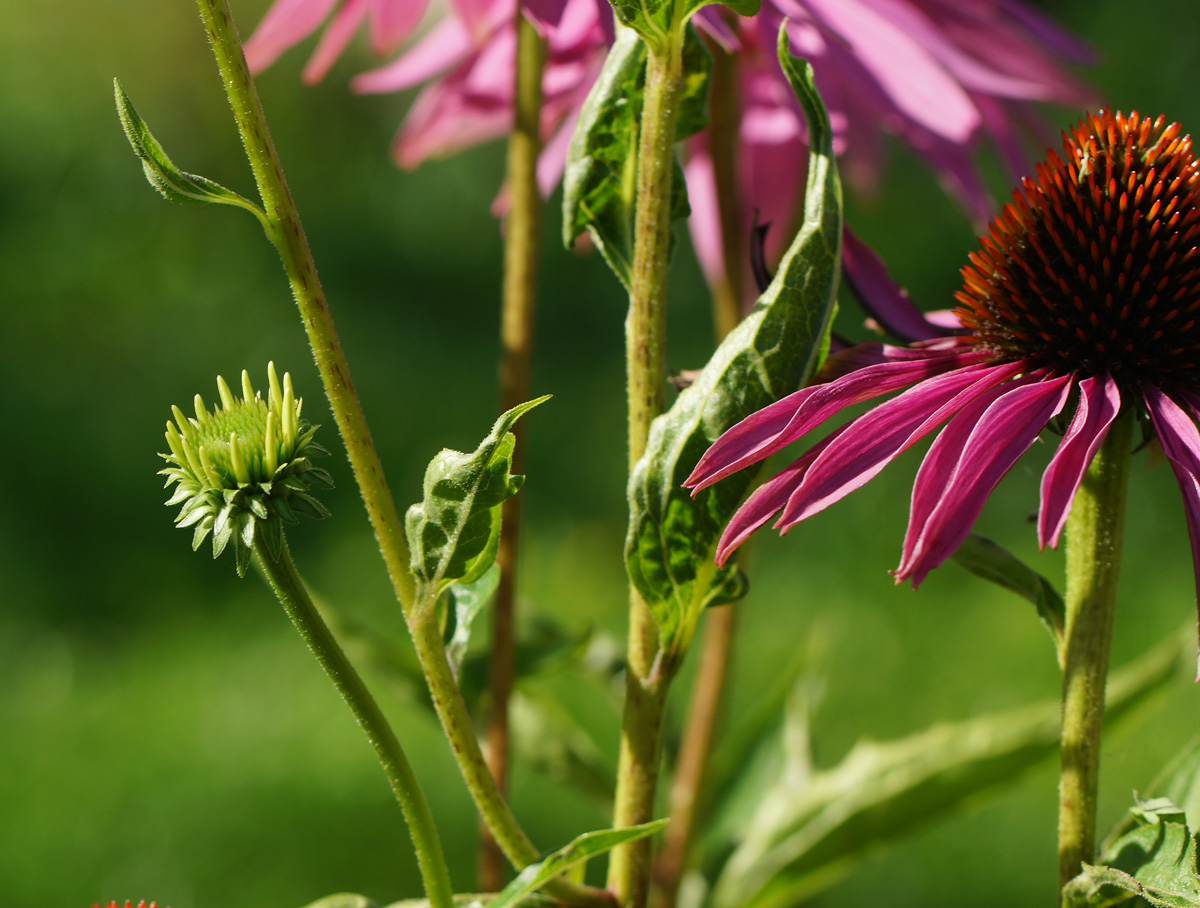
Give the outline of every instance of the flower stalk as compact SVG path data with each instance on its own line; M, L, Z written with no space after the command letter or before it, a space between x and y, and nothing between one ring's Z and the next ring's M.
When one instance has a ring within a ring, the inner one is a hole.
M682 92L682 28L673 28L657 49L652 47L648 59L639 142L634 254L629 311L626 324L629 460L631 472L645 451L651 421L662 412L665 375L666 284L670 246L670 211L677 112ZM651 612L635 590L631 589L626 687L613 826L619 828L641 824L652 820L660 759L663 713L670 679L656 660L659 640ZM646 904L651 872L651 840L647 838L616 847L610 859L608 885L621 905L638 908Z
M454 899L444 855L430 810L403 750L380 708L317 610L300 577L285 541L274 555L269 545L256 542L255 553L271 586L296 628L351 710L375 750L403 812L411 835L426 894L432 908L454 908Z
M514 116L507 149L507 181L510 205L504 224L504 269L501 319L500 412L507 412L529 398L537 288L541 211L542 203L537 182L537 162L541 147L540 126L546 43L519 7L515 13L517 42L514 87ZM489 769L501 794L506 788L510 745L508 712L515 672L515 601L520 531L520 495L504 501L497 559L500 575L492 611L492 633L489 667L490 714L488 718L486 757ZM502 854L485 826L481 833L479 884L484 891L497 891L505 884ZM513 469L522 473L523 445L515 446Z
M1108 670L1120 563L1133 418L1128 410L1115 420L1073 500L1066 530L1067 583L1064 649L1062 752L1059 823L1059 890L1082 870L1082 862L1092 862L1094 853L1098 775L1103 721L1105 682Z
M227 0L196 0L267 215L267 234L279 253L297 303L329 402L361 493L396 596L407 619L426 680L463 775L483 817L510 860L520 869L541 857L513 816L485 765L460 692L452 677L432 604L416 602L409 548L356 392L300 220L289 191L241 45ZM557 880L547 886L546 891L565 902L578 905L602 905L610 902L606 892Z

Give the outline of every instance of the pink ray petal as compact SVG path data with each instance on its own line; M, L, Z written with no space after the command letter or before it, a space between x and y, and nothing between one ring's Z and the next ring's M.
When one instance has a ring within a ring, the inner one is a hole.
M313 54L303 70L302 79L305 84L312 85L321 81L340 55L368 14L369 0L346 0L327 26Z
M1156 434L1171 465L1182 493L1185 515L1192 551L1197 587L1197 600L1200 607L1200 432L1191 416L1167 395L1150 385L1142 385L1142 394ZM1200 683L1200 661L1196 680Z
M846 226L843 235L843 272L849 285L868 313L890 333L907 340L924 340L942 336L944 332L931 325L912 302L906 291L893 281L881 259Z
M1076 414L1043 475L1041 486L1041 504L1038 521L1039 547L1043 549L1048 545L1056 548L1072 502L1087 469L1120 409L1120 395L1115 381L1107 373L1080 381L1080 399Z
M893 572L898 582L910 578L916 588L933 568L949 557L968 534L989 495L1001 479L1036 439L1048 421L1061 410L1070 392L1072 375L1050 377L1040 370L998 388L962 411L940 434L923 463L914 486L912 513L900 566Z
M373 0L371 11L371 47L376 54L381 55L391 52L412 34L428 8L429 0Z
M269 67L285 51L301 41L318 28L336 5L337 0L277 0L264 17L243 47L245 55L252 72L257 73Z
M857 418L852 425L810 468L789 499L775 527L782 531L831 505L866 483L903 452L983 394L1014 377L1023 369L1023 363L980 363L930 378Z
M802 480L807 470L826 448L854 423L848 423L835 431L815 445L801 457L755 490L740 507L723 532L716 550L716 564L723 566L733 551L783 507L792 491Z
M684 485L698 491L788 445L848 406L885 394L934 375L987 358L991 354L981 351L969 351L961 353L927 355L921 358L882 363L854 371L825 384L806 387L754 413L724 433L704 454Z
M567 5L567 0L521 0L521 7L538 28L539 32L544 35L549 31L557 27L563 18L564 10Z
M448 17L437 25L413 47L398 58L385 66L358 75L351 81L352 89L359 93L384 93L402 90L424 82L466 59L474 47L469 33L458 18Z

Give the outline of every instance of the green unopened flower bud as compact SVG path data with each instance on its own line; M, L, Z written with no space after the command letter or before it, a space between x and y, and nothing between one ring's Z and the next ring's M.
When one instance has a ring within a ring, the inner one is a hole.
M244 575L257 541L264 542L272 556L278 558L283 537L282 524L298 522L298 513L320 518L329 513L309 491L315 487L333 487L329 473L310 464L310 456L328 453L311 439L316 429L300 419L302 401L295 397L289 373L280 384L273 362L268 365L269 388L265 399L253 389L247 371L242 371L242 398L236 398L222 376L216 380L221 405L210 412L199 394L194 398L195 417L187 417L177 406L172 408L174 420L167 422L166 438L170 453L160 455L171 465L161 471L167 486L178 484L167 505L183 504L175 522L179 527L194 527L193 549L197 549L211 533L214 558L233 542L239 576Z

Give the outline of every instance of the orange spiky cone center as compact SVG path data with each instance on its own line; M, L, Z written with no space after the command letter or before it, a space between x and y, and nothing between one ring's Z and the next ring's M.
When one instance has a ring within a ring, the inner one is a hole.
M1200 171L1189 136L1181 135L1179 124L1101 111L1063 135L1063 158L1052 152L1036 169L1036 179L1025 178L962 271L964 282L958 313L976 341L995 349L999 355L1023 358L1031 365L1088 376L1108 372L1126 386L1148 381L1158 387L1200 389Z

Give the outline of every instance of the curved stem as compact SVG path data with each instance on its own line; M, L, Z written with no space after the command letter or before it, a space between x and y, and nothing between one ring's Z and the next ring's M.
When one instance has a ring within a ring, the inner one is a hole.
M1060 786L1059 835L1059 891L1081 871L1082 861L1093 861L1099 764L1103 717L1105 680L1107 676L1120 563L1133 416L1126 411L1113 423L1103 444L1093 460L1071 506L1067 529L1067 586L1063 660L1062 768Z
M486 785L475 778L478 766L483 766L479 745L467 720L461 694L451 675L440 633L425 633L432 618L432 607L422 617L415 601L415 585L409 570L410 552L354 387L304 233L271 138L226 0L197 0L198 5L269 221L268 236L276 246L285 267L332 410L398 600L413 631L426 679L448 733L454 728L453 746L461 769L479 809L499 842L522 843L528 846L504 851L520 869L539 856L517 823L484 766ZM603 891L557 881L546 889L571 904L596 905L611 901ZM417 642L417 628L423 628L421 641Z
M453 894L442 847L427 803L399 742L378 705L315 607L296 569L285 539L275 559L265 545L256 544L255 551L271 586L294 625L353 713L375 750L403 812L411 835L426 894L432 908L454 908Z
M337 427L344 444L397 598L407 613L416 594L409 568L410 555L397 510L389 490L340 343L308 243L286 181L226 0L198 0L198 5L270 225L266 232L278 251L294 295Z
M673 29L660 50L649 53L639 140L634 259L626 334L629 452L630 471L645 451L650 424L663 410L666 290L670 235L670 206L676 117L682 90L682 28ZM657 632L651 613L636 591L631 589L626 691L613 826L619 828L651 821L660 760L663 713L670 678L656 666ZM607 883L622 905L639 908L646 904L651 866L652 840L645 838L613 849Z
M504 269L501 326L502 349L500 366L501 412L506 412L529 398L538 266L541 200L537 181L545 42L519 8L515 13L517 38L513 125L509 137L507 157L507 185L511 204L504 223ZM509 740L508 708L515 674L515 598L520 529L520 495L504 501L497 561L501 573L492 610L492 634L489 667L490 714L488 718L486 760L501 793L505 790L508 770ZM481 833L479 888L496 892L504 885L503 857L485 825ZM513 472L522 473L523 445L518 444L513 455Z

